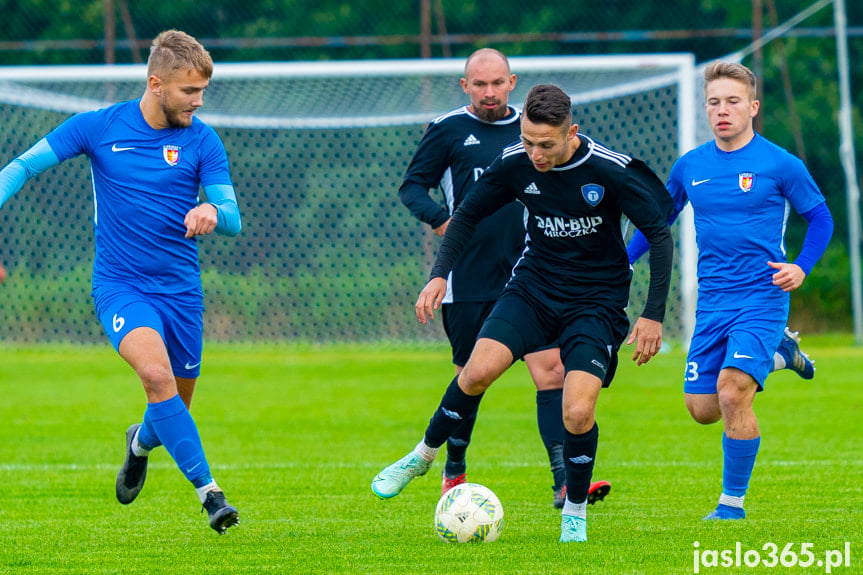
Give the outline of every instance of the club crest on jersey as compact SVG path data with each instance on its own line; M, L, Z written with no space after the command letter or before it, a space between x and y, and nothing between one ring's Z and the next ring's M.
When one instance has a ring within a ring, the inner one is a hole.
M592 207L596 207L600 203L604 196L604 187L600 185L591 183L584 185L581 189L583 197L588 204Z
M755 174L751 172L744 172L738 174L738 178L739 188L745 193L751 191L754 185Z
M171 145L163 145L163 158L169 165L173 166L177 164L180 158L180 147Z

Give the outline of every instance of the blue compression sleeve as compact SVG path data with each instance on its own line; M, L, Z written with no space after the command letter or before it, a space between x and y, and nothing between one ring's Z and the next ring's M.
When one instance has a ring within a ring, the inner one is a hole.
M45 138L41 138L36 144L14 160L0 171L0 206L17 193L29 179L58 164L59 160Z
M642 256L649 251L650 245L645 235L640 230L636 229L631 239L626 247L629 263L633 264ZM675 206L669 218L669 226L673 225L684 207L677 208L677 203L675 200Z
M179 395L176 395L167 400L155 403L148 403L145 419L149 418L149 423L157 436L188 480L196 487L201 487L212 481L212 477L209 466L203 451L199 434L195 423Z
M794 263L800 267L804 272L808 276L815 264L825 251L833 233L834 226L831 213L824 202L802 215L809 223L801 251Z
M218 218L215 232L232 237L237 235L241 230L242 226L241 219L234 188L230 185L219 184L217 185L209 185L204 188L207 198L207 202L215 206L218 213Z
M638 259L648 251L650 246L646 237L641 231L636 229L636 230L627 247L627 252L630 265L631 264L635 263Z

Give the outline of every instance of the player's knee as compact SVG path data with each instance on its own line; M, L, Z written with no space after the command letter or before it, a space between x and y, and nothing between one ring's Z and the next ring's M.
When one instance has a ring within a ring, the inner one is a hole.
M146 390L161 393L176 388L176 381L170 369L155 363L151 363L140 368L136 371Z
M478 367L468 365L459 375L459 384L462 389L470 395L478 395L486 390L494 380L496 376L489 370Z
M714 423L720 420L722 416L722 412L716 399L715 396L706 396L703 398L693 398L688 396L686 399L686 406L691 416L697 423L705 425Z
M477 395L483 392L508 368L511 363L511 359L507 363L496 358L474 357L473 354L459 376L459 384L469 395Z
M553 389L562 389L565 376L565 370L560 358L558 349L550 349L526 355L524 359L536 388L538 391Z
M560 389L563 387L564 377L564 371L561 364L560 369L554 369L543 371L536 373L532 373L532 378L534 382L536 389L540 391L554 389Z
M735 387L727 387L719 391L718 398L719 406L721 413L737 413L743 410L751 408L751 399L748 393L744 390L739 389Z
M531 376L538 390L559 389L563 387L565 376L565 370L563 364L559 361L548 363L548 362L537 365L532 365L530 370Z
M587 401L583 402L572 402L563 406L563 419L565 428L571 433L576 434L582 434L590 431L594 424L595 412L594 405Z
M701 411L693 409L689 409L690 413L694 421L700 424L705 425L711 424L715 423L721 419L721 412L719 411L713 412Z

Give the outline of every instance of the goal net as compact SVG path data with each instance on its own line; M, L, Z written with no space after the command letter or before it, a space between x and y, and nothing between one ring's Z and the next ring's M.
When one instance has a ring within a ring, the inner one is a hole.
M430 120L467 102L457 80L463 75L463 59L381 61L217 64L199 116L217 130L226 146L243 220L243 231L237 238L199 237L200 257L206 304L205 329L209 341L422 341L442 338L440 322L420 327L414 318L413 305L433 261L439 241L400 204L397 191L416 146ZM103 337L89 298L93 254L91 186L88 161L81 156L31 179L0 211L3 243L0 259L11 274L0 296L0 338L7 342L101 341ZM510 102L519 108L530 86L553 82L571 94L575 118L584 133L612 148L644 160L664 179L677 156L694 146L694 61L692 55L636 55L599 57L512 58L510 63L519 80ZM147 69L140 65L0 68L0 161L4 166L71 114L141 97ZM692 314L687 285L694 287L694 269L676 264L666 323L666 335L676 339L686 335ZM647 263L636 265L630 310L640 312L647 288ZM686 227L675 224L676 262L686 257Z

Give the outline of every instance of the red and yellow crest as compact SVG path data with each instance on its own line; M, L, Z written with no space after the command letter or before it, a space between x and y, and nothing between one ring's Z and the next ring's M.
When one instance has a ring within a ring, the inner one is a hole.
M753 188L754 184L755 174L751 172L744 172L738 174L738 179L739 187L744 193L749 192Z
M169 165L173 166L177 164L180 158L180 146L164 145L163 148L163 158Z

